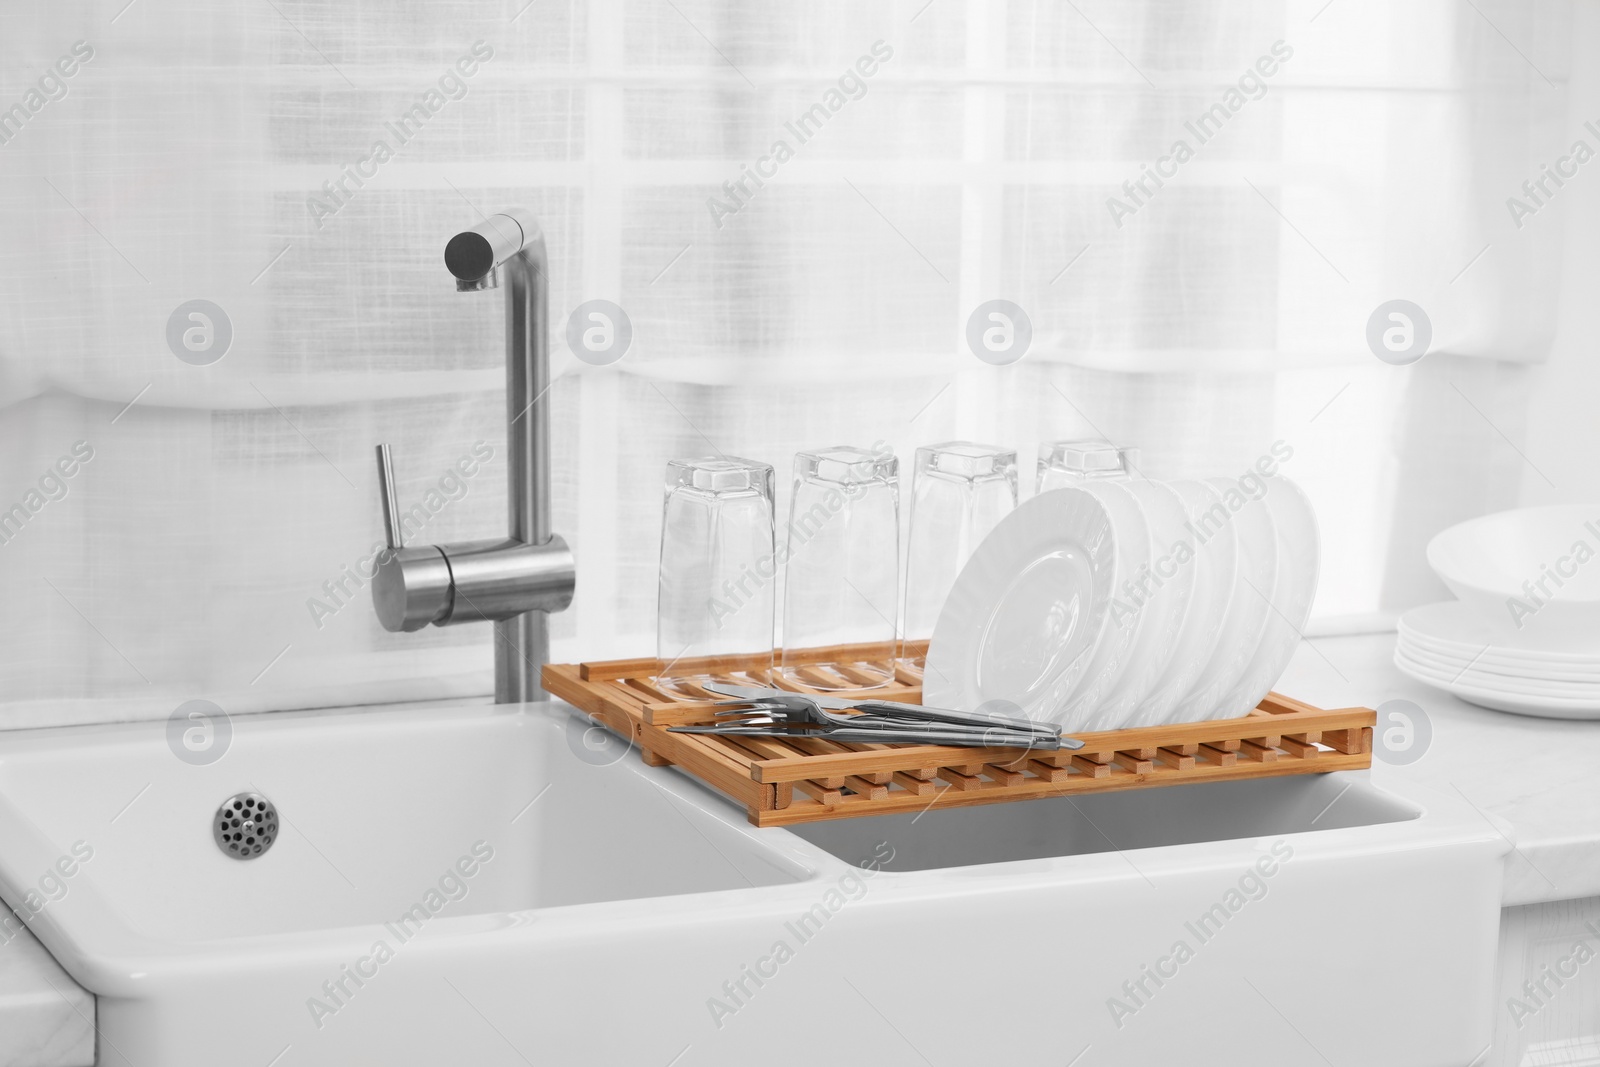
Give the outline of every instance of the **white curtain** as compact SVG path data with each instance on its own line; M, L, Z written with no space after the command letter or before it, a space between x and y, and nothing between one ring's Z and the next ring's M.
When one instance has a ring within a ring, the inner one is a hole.
M445 239L505 204L526 204L544 221L552 255L556 524L579 555L578 596L553 627L558 658L651 652L663 462L717 451L773 461L785 507L791 454L806 446L887 441L907 462L915 445L959 437L1017 446L1028 469L1039 441L1094 433L1139 446L1152 476L1238 473L1281 440L1320 511L1326 550L1319 625L1370 625L1430 592L1416 575L1426 532L1516 495L1526 364L1542 359L1561 275L1560 195L1515 226L1505 202L1584 133L1565 101L1569 56L1590 54L1563 3L1356 0L754 2L671 0L226 4L197 0L108 0L77 5L9 5L0 16L9 125L1 121L0 509L23 508L0 532L0 726L160 716L200 696L234 711L487 693L490 633L473 625L394 636L379 629L356 573L380 534L371 445L392 443L403 507L428 506L419 541L488 537L505 523L500 294L455 294L440 260ZM1408 369L1378 362L1363 339L1372 309L1394 297L1416 301L1432 318L1435 355ZM620 303L633 322L634 345L619 364L593 368L566 351L567 314L597 297ZM1034 341L1021 363L993 368L966 349L966 316L995 297L1027 311ZM168 319L194 299L221 307L233 336L219 362L184 362L168 339ZM1130 195L1149 165L1173 175ZM1193 158L1162 164L1182 138Z

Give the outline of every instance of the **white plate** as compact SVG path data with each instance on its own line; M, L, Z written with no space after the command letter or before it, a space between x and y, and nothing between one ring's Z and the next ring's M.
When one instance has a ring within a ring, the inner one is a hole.
M1539 667L1523 670L1485 662L1483 658L1452 652L1441 652L1402 633L1398 638L1398 647L1420 665L1457 674L1465 671L1470 676L1482 676L1481 680L1490 685L1528 683L1570 686L1576 689L1593 688L1600 692L1600 673L1563 670L1552 670Z
M1228 717L1230 712L1220 706L1223 699L1242 679L1261 643L1277 579L1277 539L1272 513L1262 498L1251 498L1234 481L1225 478L1207 479L1222 500L1193 521L1198 537L1236 536L1238 564L1233 593L1224 616L1217 621L1221 632L1218 644L1208 663L1167 721L1177 723Z
M1518 658L1513 653L1484 646L1475 647L1455 644L1445 644L1421 637L1412 631L1402 630L1400 634L1410 647L1425 650L1433 654L1496 673L1525 677L1560 677L1572 680L1600 680L1600 665L1592 665L1579 662L1564 662Z
M1501 633L1482 621L1475 611L1459 601L1451 600L1410 609L1399 617L1398 629L1424 641L1464 647L1469 655L1482 653L1507 664L1546 663L1600 668L1600 647L1591 652L1516 648L1505 646Z
M1217 536L1201 544L1190 522L1221 499L1213 488L1200 481L1176 481L1165 484L1179 500L1183 515L1176 534L1169 541L1164 534L1153 533L1153 566L1159 578L1164 570L1176 567L1180 575L1190 575L1190 593L1174 646L1149 694L1128 720L1131 726L1164 724L1209 661L1221 634L1217 623L1224 615L1234 582L1237 546L1235 538Z
M1113 598L1096 648L1077 685L1059 708L1044 717L1073 732L1113 728L1125 712L1117 695L1123 680L1142 668L1140 637L1148 620L1148 613L1119 609L1115 598L1125 592L1150 563L1150 528L1134 495L1123 482L1110 480L1086 482L1080 487L1098 499L1111 519L1116 547Z
M1519 650L1486 644L1474 645L1444 641L1418 633L1413 627L1399 626L1398 631L1415 646L1430 649L1438 654L1492 664L1499 670L1534 673L1546 670L1573 671L1600 678L1600 659L1573 658L1562 660L1544 656L1534 657Z
M1600 685L1552 682L1487 675L1457 666L1439 666L1419 657L1414 651L1402 644L1397 644L1396 655L1419 674L1426 675L1442 684L1459 683L1486 691L1514 695L1529 694L1552 698L1600 702Z
M1320 566L1320 539L1314 510L1304 492L1288 478L1277 475L1264 479L1269 488L1265 499L1276 530L1277 570L1268 615L1259 646L1238 684L1224 696L1217 707L1218 717L1246 716L1271 691L1291 659L1309 615L1316 590Z
M1115 591L1111 610L1115 616L1135 612L1143 616L1134 647L1127 658L1130 665L1112 691L1102 698L1090 729L1114 729L1145 724L1137 712L1175 656L1182 627L1190 608L1195 581L1193 559L1182 565L1172 558L1174 546L1194 539L1186 530L1187 514L1179 494L1163 483L1141 478L1119 482L1134 498L1148 526L1151 550L1147 565L1132 577L1131 584Z
M980 544L959 574L936 623L924 669L924 701L930 705L974 709L996 699L1010 702L1035 719L1059 708L1079 680L1106 625L1116 569L1116 544L1110 513L1094 494L1074 488L1036 495L1005 517Z
M1395 662L1397 669L1423 683L1450 693L1467 702L1494 710L1526 715L1570 719L1600 719L1600 701L1570 700L1537 695L1487 690L1460 682L1443 681L1420 669L1397 652Z

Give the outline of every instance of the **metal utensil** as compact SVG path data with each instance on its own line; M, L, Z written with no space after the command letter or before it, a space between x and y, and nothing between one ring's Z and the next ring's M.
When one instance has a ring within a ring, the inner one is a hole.
M887 719L872 715L838 716L825 722L792 708L755 705L719 712L717 725L736 726L780 726L796 729L816 729L826 731L845 729L872 733L888 740L911 731L937 730L980 738L999 737L1025 744L1052 741L1056 739L999 728L981 728L903 719Z
M856 709L866 713L876 713L925 721L939 722L987 728L998 727L1044 737L1059 737L1060 729L1048 723L981 712L970 712L889 701L869 699L857 700L813 694L799 694L775 688L741 686L717 682L707 682L703 688L721 695L756 701L802 696L820 708L837 710Z
M908 732L935 731L947 736L958 734L973 739L976 743L1060 747L1063 741L1057 736L1011 730L1001 726L976 727L903 718L893 718L872 714L842 715L826 711L807 701L784 703L741 702L716 713L723 726L781 726L800 729L817 728L827 731L842 729L871 733L886 743L902 740Z
M997 730L979 730L959 727L913 726L890 730L811 724L770 722L763 724L726 723L672 726L667 729L672 732L736 736L797 737L817 737L835 741L881 744L922 744L988 748L1014 748L1054 750L1065 746L1066 739L1023 735Z
M827 711L813 695L777 690L763 698L738 698L721 703L724 709L715 714L725 722L701 726L684 732L743 734L806 735L882 743L927 743L990 747L1015 747L1052 749L1080 747L1082 742L1032 730L1024 731L997 724L953 724L869 711L846 715Z
M952 729L997 730L1025 737L1050 737L1055 735L1028 730L1014 729L1006 724L955 724L934 722L901 714L888 714L870 709L860 710L855 714L841 714L827 710L812 695L780 691L778 695L756 699L731 699L717 704L725 709L716 713L718 718L755 717L785 721L858 728L892 730L930 726Z
M726 709L715 713L718 718L754 716L857 728L871 728L892 729L905 726L926 725L924 720L867 713L852 715L839 714L828 710L804 694L785 693L780 696L757 699L735 699L719 702L717 706Z

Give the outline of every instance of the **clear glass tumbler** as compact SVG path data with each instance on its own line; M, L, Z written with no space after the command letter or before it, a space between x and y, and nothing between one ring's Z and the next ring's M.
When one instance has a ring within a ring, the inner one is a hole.
M1079 485L1088 480L1127 478L1138 470L1139 452L1137 448L1120 448L1102 439L1074 439L1042 443L1039 448L1035 491L1040 493L1060 488Z
M794 486L788 526L782 639L784 672L793 680L818 688L875 688L893 681L899 572L898 461L891 451L842 446L796 454L794 462ZM845 660L845 665L832 674L811 669L812 663ZM842 645L858 646L842 657L816 651Z
M772 664L778 559L775 549L774 470L770 464L734 457L669 460L666 473L660 565L658 612L658 656L661 661L660 677L671 678L707 673L706 657L736 657L736 663L720 669L769 669Z
M1017 459L1015 450L958 440L916 449L909 516L909 530L902 621L903 657L918 660L925 654L919 643L929 639L955 580L980 542L1018 504Z

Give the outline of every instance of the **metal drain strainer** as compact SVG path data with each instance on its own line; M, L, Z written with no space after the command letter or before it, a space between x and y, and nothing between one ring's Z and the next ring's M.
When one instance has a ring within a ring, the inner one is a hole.
M241 860L258 858L269 849L278 835L278 818L275 808L268 799L255 792L238 793L224 801L217 811L212 826L214 839L218 847L228 856Z

